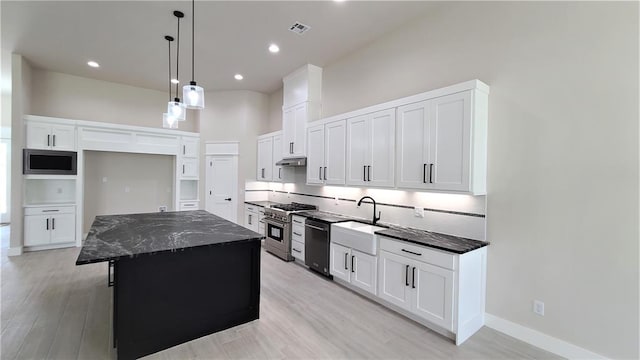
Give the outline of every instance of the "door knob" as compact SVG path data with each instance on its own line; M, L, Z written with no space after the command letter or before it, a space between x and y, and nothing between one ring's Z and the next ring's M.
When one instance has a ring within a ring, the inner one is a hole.
M223 200L227 201L231 201L233 199L231 198L226 198Z

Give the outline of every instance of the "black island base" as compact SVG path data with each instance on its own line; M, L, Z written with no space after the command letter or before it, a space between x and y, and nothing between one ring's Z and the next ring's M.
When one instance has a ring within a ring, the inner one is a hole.
M117 348L118 359L134 359L160 351L179 344L259 318L260 282L260 235L236 224L203 211L103 216L97 216L76 263L78 265L108 260L113 270L113 278L110 282L114 287L114 344Z

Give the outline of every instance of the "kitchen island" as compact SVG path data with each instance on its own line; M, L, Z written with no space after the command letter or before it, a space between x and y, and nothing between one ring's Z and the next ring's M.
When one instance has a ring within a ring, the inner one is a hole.
M103 216L97 216L79 254L76 265L109 261L108 285L113 286L113 323L114 345L117 349L118 359L134 359L222 330L259 318L260 278L260 241L264 236L202 210L195 211Z

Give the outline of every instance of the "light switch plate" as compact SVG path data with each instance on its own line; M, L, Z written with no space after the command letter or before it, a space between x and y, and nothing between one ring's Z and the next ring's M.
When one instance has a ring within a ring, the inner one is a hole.
M416 206L415 208L414 206L414 216L420 218L424 218L424 208Z
M160 206L159 209L160 212L166 212L167 210L167 206Z

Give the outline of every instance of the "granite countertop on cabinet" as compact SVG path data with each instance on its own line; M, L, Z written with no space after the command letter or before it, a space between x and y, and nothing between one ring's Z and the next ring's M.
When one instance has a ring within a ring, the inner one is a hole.
M294 214L300 216L306 217L306 218L330 224L343 222L354 221L366 223L371 223L364 218L355 217L318 210L319 211L307 211Z
M133 257L163 252L174 252L196 247L224 245L226 243L261 240L265 236L203 210L191 211L169 212L137 214L96 216L76 262L77 265L108 261L126 257Z
M378 224L389 228L382 230L376 231L375 234L390 237L399 240L459 254L465 253L489 245L489 242L476 240L450 235L393 225Z
M259 207L268 208L272 206L273 205L281 205L282 203L267 201L245 201L245 204L258 206Z

